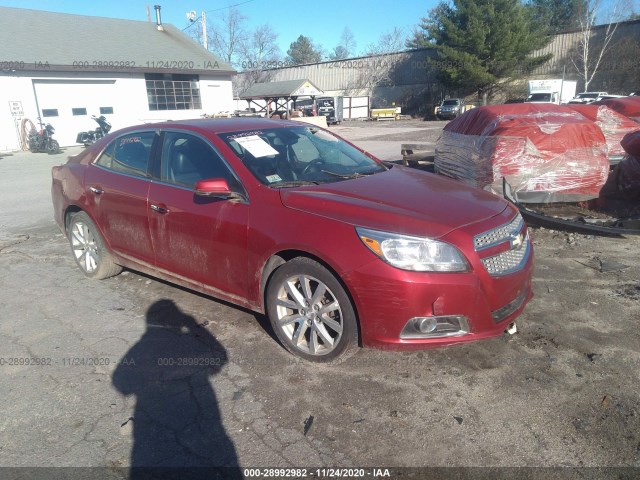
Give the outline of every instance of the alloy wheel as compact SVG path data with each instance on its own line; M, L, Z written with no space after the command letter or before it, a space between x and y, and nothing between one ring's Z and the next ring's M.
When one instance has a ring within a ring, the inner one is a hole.
M321 356L330 353L338 344L342 336L344 319L339 302L334 294L327 285L312 276L304 275L296 275L287 278L279 287L276 300L277 326L295 348L305 353L316 356Z
M85 223L81 222L75 222L72 227L71 232L71 242L74 255L81 268L87 273L92 273L98 268L100 259L96 239L93 233Z

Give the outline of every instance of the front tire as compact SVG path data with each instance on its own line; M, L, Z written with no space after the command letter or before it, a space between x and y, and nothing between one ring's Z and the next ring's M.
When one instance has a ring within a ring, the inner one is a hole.
M78 212L71 217L68 230L68 235L73 255L77 264L86 276L97 279L104 279L118 274L122 271L122 267L116 264L107 250L103 240L97 228L88 215L84 212Z
M284 264L275 271L268 284L266 298L268 315L272 326L279 340L288 351L308 361L325 363L343 361L354 353L358 346L358 330L355 312L349 296L334 275L318 262L308 258L298 257Z
M60 153L60 148L59 144L55 139L54 141L53 139L48 142L46 147L48 154L56 154Z

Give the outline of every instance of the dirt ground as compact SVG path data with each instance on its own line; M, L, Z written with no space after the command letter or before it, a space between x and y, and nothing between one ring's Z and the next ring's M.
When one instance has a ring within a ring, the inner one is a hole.
M393 478L417 472L417 478L436 478L428 467L505 467L501 470L473 470L473 478L534 478L636 478L640 477L640 238L605 238L531 228L535 251L534 298L518 320L518 333L468 345L408 353L363 349L343 364L329 367L298 362L276 343L265 318L205 296L129 271L105 281L88 281L74 265L67 242L53 222L50 195L50 168L78 150L72 147L60 155L22 153L0 157L0 392L4 407L0 422L0 467L103 467L86 478L123 478L129 465L164 466L233 465L242 469L262 467L308 468L314 477L319 467L388 467ZM400 159L400 142L435 141L443 122L398 122L344 124L332 129L384 159ZM186 358L204 350L212 358L209 370L171 363L171 359ZM439 478L461 478L464 471L443 469ZM31 478L35 471L17 469L13 478ZM513 467L554 467L550 470L518 470Z

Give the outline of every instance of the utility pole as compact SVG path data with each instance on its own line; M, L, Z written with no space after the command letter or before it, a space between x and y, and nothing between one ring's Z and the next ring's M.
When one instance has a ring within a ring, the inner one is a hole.
M206 50L208 50L207 27L206 29L206 12L202 10L202 17L201 15L202 23L203 41L203 45Z

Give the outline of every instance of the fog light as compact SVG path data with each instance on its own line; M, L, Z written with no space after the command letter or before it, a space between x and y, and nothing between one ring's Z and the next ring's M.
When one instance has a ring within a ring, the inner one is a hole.
M436 338L462 336L469 333L469 329L467 320L465 316L457 315L451 315L447 316L415 317L409 320L400 334L400 338Z
M427 318L417 319L416 318L417 328L421 333L430 333L435 330L437 326L437 320L433 317L425 317Z

